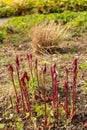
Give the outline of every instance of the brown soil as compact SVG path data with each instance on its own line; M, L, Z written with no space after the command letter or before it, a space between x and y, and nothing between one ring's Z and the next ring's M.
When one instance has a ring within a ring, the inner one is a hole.
M50 128L50 130L86 130L87 128L84 127L84 124L87 120L87 66L86 68L82 68L81 69L80 64L85 63L87 62L87 34L86 34L83 36L74 38L73 40L67 42L67 44L63 48L59 49L59 53L56 49L57 54L46 54L48 55L36 54L34 52L33 57L37 57L41 62L45 61L47 62L48 60L49 64L55 63L53 62L57 63L58 72L62 72L61 73L62 76L64 72L64 69L67 65L70 69L73 60L74 58L78 58L78 71L77 90L77 111L73 121L66 126L66 125L63 126L55 125ZM8 126L8 122L12 122L12 126L4 128L4 130L15 130L14 118L9 119L4 115L2 114L5 113L9 103L9 94L12 94L13 90L9 80L9 74L8 76L7 66L9 63L13 63L14 65L14 60L16 55L20 55L21 57L25 57L26 54L32 52L32 50L29 43L24 43L18 47L15 47L9 43L8 44L2 45L0 45L0 84L0 123L6 123ZM28 121L24 120L23 121L23 116L22 114L22 118L24 126L24 130L33 130L33 128L30 129ZM12 110L11 108L10 113Z

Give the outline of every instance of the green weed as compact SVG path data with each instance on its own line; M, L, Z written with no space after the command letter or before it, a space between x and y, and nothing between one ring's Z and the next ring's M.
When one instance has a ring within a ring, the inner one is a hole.
M85 63L82 63L78 66L82 69L85 69L86 71L87 67L87 62L83 62Z

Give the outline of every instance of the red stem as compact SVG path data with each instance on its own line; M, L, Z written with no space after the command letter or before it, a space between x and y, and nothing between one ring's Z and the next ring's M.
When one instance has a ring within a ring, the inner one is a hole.
M65 95L66 99L65 100L65 105L66 115L67 120L68 118L69 111L68 104L69 106L68 97L69 97L68 92L68 87L69 89L68 82L68 68L65 69L66 73L66 80L64 84L65 92L66 97Z
M64 85L65 91L65 107L66 117L68 120L68 104L69 106L68 101L68 85L66 81L65 81Z
M31 117L31 113L30 104L30 98L28 92L28 86L27 86L29 83L30 78L28 76L27 72L24 72L24 73L21 79L22 88L24 96L26 101L27 111L30 112L30 116L28 117ZM25 81L26 79L26 83Z
M75 59L73 63L73 79L72 92L72 114L71 118L72 120L75 114L76 108L76 86L77 72L77 59Z
M46 110L47 112L46 103L46 88L45 90L46 80L45 76L46 72L46 64L43 64L45 65L41 68L42 78L42 89L44 100L44 121L45 119L44 124L44 128L48 127L47 126L47 114Z
M52 91L53 101L54 109L55 107L55 94L56 92L55 83L54 79L55 81L54 76L56 73L55 69L56 65L55 63L50 69L52 80Z
M58 93L58 89L59 81L57 80L57 76L55 79L55 83L56 93L55 91L56 98L55 96L56 100L56 118L58 124L59 116L59 100Z
M26 111L25 106L23 94L21 83L19 73L19 67L20 65L19 60L17 55L16 57L16 67L17 75L19 83L21 93L22 101L23 110Z
M40 95L40 89L39 80L38 71L38 67L37 58L35 61L35 72L37 80L38 89L39 97Z
M32 65L32 54L27 54L27 56L29 67L32 79L33 79L33 75L32 68L33 70Z
M19 104L18 106L19 102L18 96L16 88L14 81L13 70L13 69L12 65L9 65L8 67L8 71L9 71L11 76L11 80L13 84L15 94L16 98L16 108L18 114L19 112Z

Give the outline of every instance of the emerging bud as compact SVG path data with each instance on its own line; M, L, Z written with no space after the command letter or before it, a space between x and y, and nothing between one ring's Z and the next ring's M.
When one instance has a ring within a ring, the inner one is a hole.
M30 80L30 78L27 73L28 72L24 72L23 77L22 75L21 81L25 79L28 81Z
M9 64L8 67L8 71L11 73L13 73L13 68L11 64Z
M66 66L65 71L66 71L66 75L68 75L68 68Z
M56 72L55 70L56 64L53 64L50 69L51 76L53 77Z
M17 69L18 69L20 64L19 63L18 54L16 57L16 61L15 59Z
M29 61L29 54L27 54L27 58Z
M13 68L11 64L9 64L8 67L8 71L9 71L13 81Z
M68 85L66 81L65 80L64 85L65 90L68 90Z
M37 64L38 60L36 58L35 63L35 70L37 70L37 68L38 62Z
M56 68L56 63L55 63L51 66L54 68Z
M41 69L41 73L45 74L46 72L46 65L45 63Z
M76 72L77 68L77 59L75 59L73 63L73 72Z
M32 54L28 55L30 56L30 60L32 60Z
M29 61L32 60L32 54L27 54L27 58Z

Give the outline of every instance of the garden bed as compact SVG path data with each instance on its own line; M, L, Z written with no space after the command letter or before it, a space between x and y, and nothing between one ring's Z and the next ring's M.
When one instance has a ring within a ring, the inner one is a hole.
M78 69L77 88L77 97L76 104L77 108L76 110L76 114L73 121L71 122L59 123L59 125L56 125L56 123L54 127L54 124L50 126L50 129L52 130L57 129L62 130L66 129L69 130L73 129L81 130L86 129L84 126L84 124L87 120L87 98L86 100L87 94L87 88L86 90L87 84L86 76L87 74L87 65L86 58L87 54L86 45L86 35L83 35L85 36L75 38L67 44L69 46L72 42L76 42L74 43L77 44L77 51L72 49L74 51L70 52L67 50L65 53L63 52L57 54L51 55L46 55L42 56L35 54L33 54L33 58L38 58L40 62L41 66L45 63L49 66L53 63L56 63L57 65L57 71L59 72L61 81L64 77L64 69L67 65L70 69L71 67L71 65L74 58L78 58ZM21 114L16 114L16 110L12 108L9 98L8 94L13 95L10 93L13 93L13 88L11 83L9 79L8 71L7 70L7 66L9 63L13 63L14 65L14 60L17 53L22 58L26 57L25 56L25 49L27 54L28 53L31 52L31 47L28 42L23 44L18 47L14 47L11 43L9 48L8 49L8 45L5 44L0 50L1 55L0 56L0 63L1 69L0 74L1 72L0 81L0 85L2 86L0 91L1 95L0 101L1 103L0 107L1 111L0 115L0 123L1 123L4 130L9 128L9 130L12 129L18 130L16 129L19 129L17 128L26 130L29 129L33 130L34 129L34 125L27 119L28 114L20 113ZM37 127L40 125L38 121L37 123ZM36 118L35 115L33 120ZM3 54L4 52L5 50L5 54ZM44 57L46 58L44 61ZM48 84L50 84L49 82L48 80ZM66 47L67 49L67 46ZM26 59L25 60L26 62Z
M62 1L54 0L45 1L43 0L29 0L13 2L13 0L3 0L3 2L0 2L0 17L7 17L11 16L14 18L12 18L0 26L0 129L3 130L87 130L87 41L87 0L60 0ZM37 50L35 53L33 47L37 40ZM39 79L37 75L37 68L38 66L39 77ZM68 35L64 35L64 40L62 33ZM58 41L58 37L62 40ZM25 16L19 16L20 15L27 15ZM56 71L54 70L56 65ZM13 17L14 16L18 16L20 17ZM60 33L62 29L64 30ZM38 65L36 64L38 60ZM39 42L39 49L38 47ZM59 35L56 34L59 33Z

